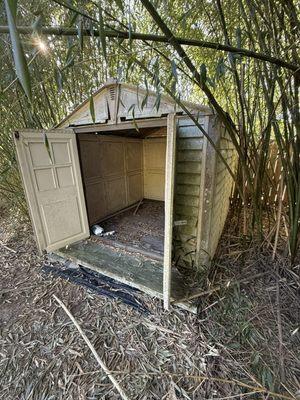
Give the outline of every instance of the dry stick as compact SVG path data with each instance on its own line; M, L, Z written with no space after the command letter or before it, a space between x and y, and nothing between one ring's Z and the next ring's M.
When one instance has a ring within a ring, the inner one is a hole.
M136 215L137 212L143 201L143 199L141 199L137 205L135 209L133 214Z
M17 252L13 249L7 246L1 241L0 240L0 245L9 251L10 251L14 253L15 253Z
M96 360L103 370L107 375L114 386L119 393L122 399L125 400L130 400L128 396L125 393L123 389L122 389L117 381L111 373L111 371L109 370L96 351L94 347L88 338L83 331L78 323L74 317L62 301L55 295L53 295L53 296L57 302L63 309L69 317L86 343L92 352Z

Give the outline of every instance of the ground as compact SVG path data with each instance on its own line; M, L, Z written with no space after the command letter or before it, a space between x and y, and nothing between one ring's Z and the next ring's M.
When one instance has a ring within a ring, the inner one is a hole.
M239 238L225 231L214 268L203 279L204 289L212 291L199 299L199 315L194 315L174 307L168 312L163 310L161 301L142 295L138 295L151 311L148 315L118 301L97 295L82 287L42 272L42 266L50 262L37 254L30 225L16 217L8 216L3 212L0 227L1 308L0 319L0 398L5 400L16 399L46 400L55 399L120 399L119 395L95 360L91 352L69 318L55 300L53 294L62 300L77 320L97 351L131 399L227 399L232 398L269 399L280 397L288 399L293 397L300 388L299 345L299 302L297 296L299 289L298 269L288 267L284 258L272 263L269 251L259 251L254 247L247 251L242 249Z

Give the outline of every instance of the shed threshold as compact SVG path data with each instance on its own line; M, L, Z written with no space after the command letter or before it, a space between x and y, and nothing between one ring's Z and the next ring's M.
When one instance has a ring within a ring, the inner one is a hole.
M90 240L81 241L55 251L54 254L90 269L100 274L111 278L117 281L128 285L152 296L163 299L163 266L161 262L153 259L148 258L136 253L131 253L124 250L115 248L106 244L96 243ZM187 297L190 293L190 288L186 287L184 283L184 278L175 267L173 268L171 280L172 294L171 300L176 302L176 305L196 314L197 308L193 302L177 302L180 299Z

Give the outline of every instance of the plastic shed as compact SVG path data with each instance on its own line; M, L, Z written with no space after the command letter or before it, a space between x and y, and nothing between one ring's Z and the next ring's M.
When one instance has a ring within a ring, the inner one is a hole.
M195 285L189 286L186 274L193 276L194 271L207 265L214 255L222 232L228 211L233 181L227 169L215 150L214 145L220 152L234 171L237 157L232 143L225 129L209 107L185 102L185 106L198 121L213 143L208 140L187 114L180 109L170 97L162 95L159 102L156 94L129 84L110 82L103 85L93 96L94 122L90 112L90 101L83 102L55 128L47 131L25 130L15 132L14 136L19 164L37 243L39 250L50 252L150 294L164 299L164 305L167 309L172 302L194 311L195 307L189 299L195 297ZM97 223L104 229L104 236L99 237L91 234L90 227Z

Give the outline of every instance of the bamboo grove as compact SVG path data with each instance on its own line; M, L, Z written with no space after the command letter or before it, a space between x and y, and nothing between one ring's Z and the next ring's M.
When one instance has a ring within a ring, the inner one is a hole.
M26 211L10 134L16 124L20 127L50 128L101 85L108 77L115 77L122 81L128 81L156 91L158 103L162 92L167 92L180 104L183 99L200 102L211 105L228 130L239 156L239 168L235 177L236 189L235 206L240 210L243 222L241 233L265 243L266 236L275 250L279 231L284 225L287 236L285 252L295 261L300 241L300 123L299 96L300 74L299 38L300 26L300 3L296 0L177 0L169 1L137 0L93 1L67 1L60 0L27 2L6 0L0 9L1 86L0 91L1 138L0 147L0 195L15 209ZM266 194L275 184L267 168L271 148L275 144L282 170L282 177L276 202L270 206ZM268 226L264 223L266 213L271 221Z

